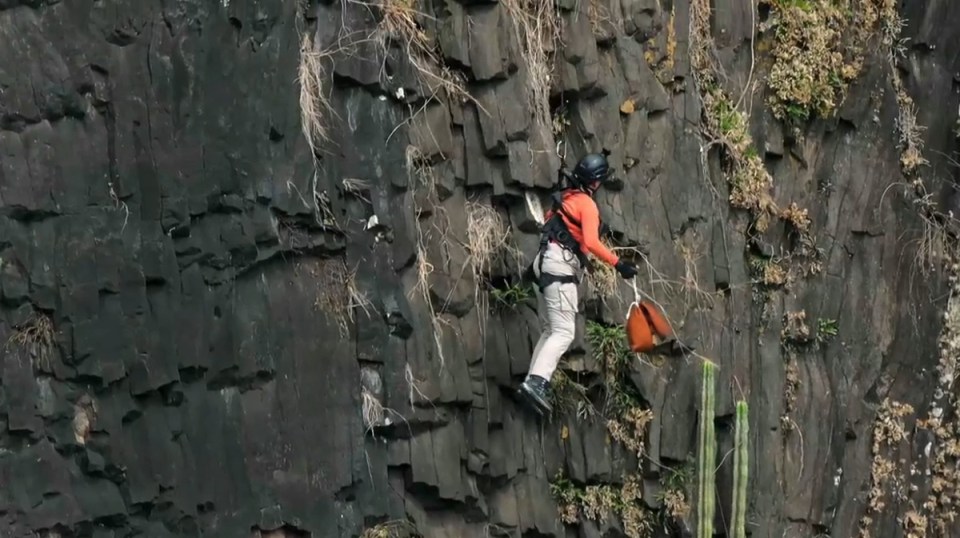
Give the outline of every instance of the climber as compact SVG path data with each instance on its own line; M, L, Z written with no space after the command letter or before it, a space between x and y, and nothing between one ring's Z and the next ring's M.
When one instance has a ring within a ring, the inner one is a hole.
M593 198L594 193L612 176L605 152L588 154L580 159L570 175L561 170L561 187L553 196L553 205L546 213L540 241L540 249L532 265L534 276L538 282L538 306L543 327L541 336L534 350L527 376L521 385L521 391L542 411L553 411L549 401L550 381L561 357L565 353L575 336L575 320L578 309L578 286L584 271L589 267L588 253L592 253L603 262L613 266L623 278L629 280L637 274L636 266L620 258L604 246L599 239L601 225L598 208ZM564 189L562 179L567 179L570 185Z

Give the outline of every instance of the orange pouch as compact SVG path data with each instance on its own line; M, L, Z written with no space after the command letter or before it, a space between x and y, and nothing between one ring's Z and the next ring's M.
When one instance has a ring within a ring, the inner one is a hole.
M628 344L632 352L639 353L649 352L654 346L653 334L662 339L667 338L672 335L672 330L665 318L654 305L646 301L641 301L631 305L626 324L626 329Z

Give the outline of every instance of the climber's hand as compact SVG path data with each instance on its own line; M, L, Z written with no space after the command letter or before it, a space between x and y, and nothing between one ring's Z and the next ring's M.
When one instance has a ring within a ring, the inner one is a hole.
M618 272L622 278L627 279L633 278L637 274L637 270L634 264L630 262L625 261L622 259L617 262L615 268Z

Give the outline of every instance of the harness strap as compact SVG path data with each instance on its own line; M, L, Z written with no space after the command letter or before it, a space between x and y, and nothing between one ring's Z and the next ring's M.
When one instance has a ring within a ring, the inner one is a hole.
M566 217L572 224L582 229L581 221L570 214L563 206L563 190L552 195L552 205L553 215L544 223L540 239L539 260L538 272L540 276L538 286L541 292L550 285L556 283L571 283L579 285L581 280L579 276L569 275L556 275L543 272L543 260L547 245L553 241L565 250L569 251L575 255L583 269L587 270L591 266L589 259L583 251L582 246L573 236L562 217Z
M550 285L556 283L570 283L579 285L580 279L574 275L557 275L541 272L541 274L538 285L541 293Z

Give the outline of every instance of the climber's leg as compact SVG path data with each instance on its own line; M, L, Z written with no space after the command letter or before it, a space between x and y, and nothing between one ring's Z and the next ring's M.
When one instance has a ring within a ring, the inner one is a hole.
M537 376L549 381L553 374L561 357L565 353L575 337L575 326L577 310L577 288L575 284L567 283L558 283L550 286L545 290L544 297L549 328L549 333L543 344L533 358L529 372L530 376Z
M532 359L527 379L522 384L522 390L542 408L549 412L553 409L549 402L550 381L562 356L567 350L574 339L577 308L577 285L570 283L556 283L547 287L543 292L548 329L542 336Z
M547 307L544 295L538 288L535 292L537 299L538 316L540 325L541 334L531 356L531 363L527 371L532 370L533 366L533 362L540 354L543 346L551 333L549 321L547 314Z
M549 383L560 359L574 339L575 333L575 321L578 308L578 288L576 284L565 282L553 282L545 287L538 295L538 311L542 327L540 338L534 350L527 376L520 389L541 408L548 411L552 408L549 403ZM540 278L540 270L549 275L566 276L575 276L579 270L579 264L576 257L555 244L549 244L541 254L543 260L542 267L536 259L537 278Z

